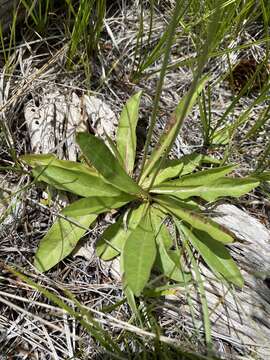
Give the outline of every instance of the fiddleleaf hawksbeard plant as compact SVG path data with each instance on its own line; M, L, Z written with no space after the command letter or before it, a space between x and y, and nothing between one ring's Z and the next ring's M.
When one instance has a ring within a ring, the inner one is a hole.
M219 161L201 154L195 153L173 160L163 157L172 146L182 120L182 113L187 96L183 98L170 118L166 127L151 155L147 158L137 182L133 177L136 154L136 129L141 91L129 99L121 114L115 143L107 137L107 145L103 140L88 133L77 133L77 142L81 150L84 161L79 163L57 159L54 155L26 155L21 157L22 161L32 167L32 173L36 180L44 182L60 190L71 192L82 198L65 207L52 227L41 241L35 257L35 266L41 271L49 270L72 252L78 242L100 215L115 209L119 209L116 222L109 226L97 242L96 249L101 259L109 261L119 256L124 289L137 296L143 292L152 291L155 286L155 279L149 282L151 274L159 274L158 279L165 279L165 284L173 280L179 285L188 283L191 278L190 274L184 271L183 260L184 249L178 249L181 243L174 240L165 220L168 216L175 225L183 245L187 242L198 252L216 276L239 287L243 286L243 279L239 270L225 246L234 241L231 233L217 223L206 213L204 205L226 196L238 197L247 193L259 185L259 180L251 177L239 178L227 176L237 167L233 165L219 166ZM190 111L205 83L204 79L199 82L186 110ZM202 164L208 164L208 168L202 169Z

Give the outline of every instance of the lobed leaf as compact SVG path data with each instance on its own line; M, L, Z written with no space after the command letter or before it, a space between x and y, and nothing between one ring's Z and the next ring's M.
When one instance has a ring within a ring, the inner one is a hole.
M127 239L123 251L123 266L125 282L135 295L139 296L147 283L156 257L156 251L155 234L152 225L149 211L147 211L135 229L131 233Z
M170 179L178 177L189 173L193 171L200 163L202 159L203 155L195 153L194 154L186 155L178 159L167 159L164 164L160 169L154 181L153 185L157 185ZM148 187L150 184L150 180L148 177L143 184L144 187Z
M195 207L188 204L182 201L168 197L168 196L161 195L154 197L156 201L171 214L183 221L190 224L193 228L207 232L208 234L216 240L226 244L235 241L229 232L229 231L222 226L218 224L211 219L205 216L198 212Z
M136 129L138 120L138 116L139 108L142 92L140 91L131 97L127 102L124 107L120 117L119 122L117 134L117 148L122 158L126 172L130 175L132 175L135 161L137 141L136 136Z
M169 181L171 182L164 183L164 185L182 186L186 186L205 185L203 184L209 185L209 183L226 175L232 172L236 167L235 165L226 165L228 166L219 167L201 171L199 171L193 174L186 175L182 177L180 177L180 179Z
M86 133L77 133L77 141L83 153L97 171L110 183L120 190L124 192L139 196L142 194L143 190L130 178L117 160L106 145L102 140L90 134Z
M61 213L64 218L61 217L56 221L48 232L41 241L37 252L35 256L35 266L41 271L46 271L54 266L71 253L80 239L85 233L87 229L95 220L100 213L122 206L127 202L127 197L120 196L119 198L101 198L97 197L89 198L84 198L77 201L66 207Z
M239 287L243 287L244 281L242 276L238 267L232 258L229 252L223 244L215 240L210 236L206 233L201 231L196 230L192 230L187 226L180 222L176 220L177 225L179 230L200 254L206 263L214 273L222 275L227 281L232 283Z
M190 197L200 197L205 200L211 202L216 200L220 197L228 196L231 197L239 197L249 192L253 189L258 186L260 182L253 178L227 178L225 177L209 183L208 185L194 186L183 186L185 187L172 186L165 184L161 184L157 187L152 189L150 193L161 194L165 194L170 195L176 197L180 199L186 199Z

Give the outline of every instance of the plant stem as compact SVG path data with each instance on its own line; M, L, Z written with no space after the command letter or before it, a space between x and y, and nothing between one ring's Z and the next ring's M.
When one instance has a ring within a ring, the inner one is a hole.
M179 19L179 15L182 3L182 1L176 1L176 4L173 13L171 21L169 25L167 43L164 54L164 58L161 70L159 80L157 85L156 92L154 100L154 104L150 122L149 128L147 132L147 136L145 145L143 155L141 170L139 177L139 181L143 171L147 156L149 146L152 138L153 132L156 122L157 115L159 107L159 103L162 89L169 59L171 49L173 42L174 37Z
M151 182L149 188L151 188L159 171L167 157L178 135L184 119L186 115L191 100L193 95L197 89L198 83L202 75L204 66L206 63L215 41L217 32L218 30L221 11L217 11L215 14L215 19L211 18L208 30L208 35L203 47L202 52L198 59L198 64L191 87L188 93L189 93L184 104L183 109L181 116L178 120L177 128L173 137L169 145L163 155L151 179Z

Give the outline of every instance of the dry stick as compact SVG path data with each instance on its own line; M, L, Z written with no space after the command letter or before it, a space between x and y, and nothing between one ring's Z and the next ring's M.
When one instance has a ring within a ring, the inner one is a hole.
M43 331L45 335L46 340L47 339L49 347L51 348L51 351L55 360L60 360L58 356L55 348L53 344L53 342L45 326L41 322L41 326ZM68 355L69 356L70 356L69 352Z
M133 325L127 323L121 320L117 319L110 315L94 309L89 307L85 305L80 305L85 309L98 316L100 316L104 319L102 319L95 317L95 321L108 326L113 326L124 330L133 332L140 336L146 336L153 339L157 338L156 334L143 330ZM31 303L45 308L50 309L55 312L61 314L67 313L65 309L58 308L48 304L44 304L40 302L15 295L7 293L0 291L0 295L22 301ZM159 336L159 340L165 343L173 345L179 345L178 341L164 336ZM266 348L270 348L270 347L263 345L265 344L260 344L253 342L246 342L244 345L251 346L261 347ZM59 298L69 303L74 305L74 302L70 299L62 297L64 296L59 296ZM71 337L77 340L80 337L72 335L71 333ZM31 285L27 284L27 287L35 289L35 287ZM243 345L242 343L235 341L235 345ZM2 265L6 268L5 264ZM29 315L33 315L30 312ZM226 339L225 335L224 337L225 341Z
M15 304L0 297L0 302L6 305L23 314L31 317L37 320L46 325L54 330L59 332L63 334L64 330L62 327L57 326L50 322L28 311ZM80 340L80 337L75 335L76 339L76 340ZM70 335L73 336L73 335L74 334Z
M133 325L127 323L118 319L116 319L109 315L93 309L87 306L82 305L83 308L104 318L102 319L95 318L95 320L101 324L112 326L128 331L134 332L140 336L147 336L151 338L156 338L157 335L141 329ZM44 319L38 316L33 314L26 310L0 297L0 302L1 302L22 313L29 316L34 318L44 324L59 332L64 333L64 329L55 325ZM18 296L7 293L1 291L0 294L18 300L25 302L31 302L31 304L39 305L59 312L60 313L67 313L67 311L63 309L57 308L35 301L31 300ZM168 344L177 345L177 341L163 336L159 336L160 340ZM76 335L70 334L71 337L80 340L80 337ZM72 304L74 303L69 299L64 298L64 300Z
M115 318L112 316L84 305L80 305L85 309L91 313L101 317L102 319L95 317L94 320L100 323L108 326L112 326L129 331L133 332L140 336L146 336L153 339L157 338L161 341L168 344L175 345L179 345L176 340L169 338L165 336L158 336L155 334L144 330L120 320ZM10 306L16 310L21 311L25 314L33 317L47 325L50 326L59 332L59 328L55 325L51 324L47 321L25 310L14 304L7 301L0 297L0 302ZM14 298L21 299L28 302L28 300L12 294L0 292L0 294L5 296ZM74 306L74 302L70 299L65 298L62 296L58 296L58 298ZM11 268L4 263L0 259L0 264L2 268L7 269L7 271L12 272ZM33 288L33 289L37 290L35 285L27 284L29 288ZM62 309L62 312L59 308L59 312L66 313L66 309ZM35 301L31 301L31 303L38 303ZM75 336L76 340L79 337ZM73 337L73 334L70 335ZM45 306L48 307L48 305Z

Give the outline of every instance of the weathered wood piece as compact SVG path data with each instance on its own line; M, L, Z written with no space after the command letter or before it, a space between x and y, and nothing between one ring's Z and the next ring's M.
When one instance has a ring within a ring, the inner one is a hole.
M256 219L240 209L230 204L222 204L215 208L215 220L232 231L238 240L229 249L241 270L245 280L245 287L240 290L229 289L220 282L215 279L207 267L201 262L200 267L203 278L212 327L213 338L219 342L230 345L230 349L234 348L239 354L243 355L242 359L261 359L266 360L270 359L270 289L269 285L270 273L270 231ZM189 306L186 304L186 293L182 291L175 296L168 296L163 309L173 306L173 310L168 311L168 316L184 318L184 322L194 327L191 317ZM202 320L202 311L198 292L194 289L190 289L190 293L197 318L199 331L203 331ZM222 358L235 358L227 355L222 351Z
M79 131L87 131L90 126L99 136L104 136L105 131L109 136L113 137L117 122L115 115L107 104L97 97L84 95L79 98L75 93L65 94L57 90L49 90L40 100L38 106L33 99L25 105L24 113L26 122L28 128L32 152L39 153L48 153L52 152L56 153L58 157L70 160L76 160L77 154L77 150L75 142L75 134Z
M263 279L270 277L270 232L265 226L256 219L240 209L230 204L223 204L218 206L215 210L219 214L215 217L215 221L225 226L231 230L239 241L231 246L231 253L244 270Z

